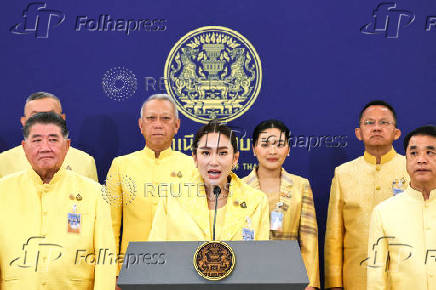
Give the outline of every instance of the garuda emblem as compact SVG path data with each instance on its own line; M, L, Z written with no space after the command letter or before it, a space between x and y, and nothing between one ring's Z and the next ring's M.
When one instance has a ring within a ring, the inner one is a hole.
M179 40L170 52L166 62L164 74L166 90L175 100L179 110L187 117L198 122L206 123L213 119L221 121L230 121L240 116L249 109L256 99L261 87L262 72L260 59L251 43L239 33L224 27L216 26L205 26L188 33Z
M235 255L231 247L227 244L223 242L215 241L210 242L206 242L199 247L197 249L193 259L194 266L199 275L208 280L220 280L226 278L232 272L236 262Z

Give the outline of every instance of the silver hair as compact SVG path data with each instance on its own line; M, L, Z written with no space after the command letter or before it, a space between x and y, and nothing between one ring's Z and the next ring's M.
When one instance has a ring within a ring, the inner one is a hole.
M179 119L179 116L176 104L174 100L170 95L166 94L154 94L152 95L144 101L141 107L140 114L141 119L143 115L143 110L145 106L149 101L156 100L164 100L169 101L172 105L174 109L174 113L176 120Z
M61 104L60 99L53 94L46 92L41 91L39 92L33 93L29 96L26 99L25 105L27 105L30 101L37 100L41 99L50 98L58 102L60 106L62 113L62 108Z

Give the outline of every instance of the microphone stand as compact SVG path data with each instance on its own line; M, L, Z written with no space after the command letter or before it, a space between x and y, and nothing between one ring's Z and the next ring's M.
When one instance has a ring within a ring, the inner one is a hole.
M213 232L213 239L215 242L215 227L216 223L217 209L218 198L221 192L221 190L219 186L215 185L213 190L215 197L215 210L214 215Z

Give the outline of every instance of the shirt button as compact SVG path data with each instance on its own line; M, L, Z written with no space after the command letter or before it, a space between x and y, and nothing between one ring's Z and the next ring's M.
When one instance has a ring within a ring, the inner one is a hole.
M381 169L381 168L378 164L376 167L376 171L380 171Z
M376 186L376 190L380 190L381 188L381 186Z
M43 215L46 216L47 214L46 210L45 212L44 210Z

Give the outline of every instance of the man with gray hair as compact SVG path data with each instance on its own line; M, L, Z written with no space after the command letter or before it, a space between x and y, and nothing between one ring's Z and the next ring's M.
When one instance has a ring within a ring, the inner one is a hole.
M96 182L61 166L70 146L66 121L56 112L42 112L32 115L24 125L22 146L30 166L26 170L0 179L0 274L0 289L83 289L106 290L115 288L116 261L114 240L111 230L110 209L101 196L102 187ZM88 256L99 256L92 261ZM104 252L105 257L100 259L100 253Z
M147 241L160 195L164 196L160 190L165 186L165 195L171 194L171 189L177 190L183 176L191 175L195 167L192 157L171 149L172 141L180 126L180 121L175 103L171 96L164 94L155 94L148 98L141 107L138 123L141 132L145 139L146 145L144 149L114 159L107 175L106 182L107 196L112 206L112 222L116 245L120 255L124 255L130 241Z
M24 108L24 116L22 116L20 120L23 127L25 126L27 119L39 112L53 112L59 115L65 120L66 116L62 111L62 107L59 98L50 93L44 92L37 92L30 95L26 100ZM83 151L70 147L63 163L63 167L87 177L98 181L97 172L94 158ZM31 167L25 156L23 147L20 145L8 150L0 153L0 178L6 175L24 170Z

